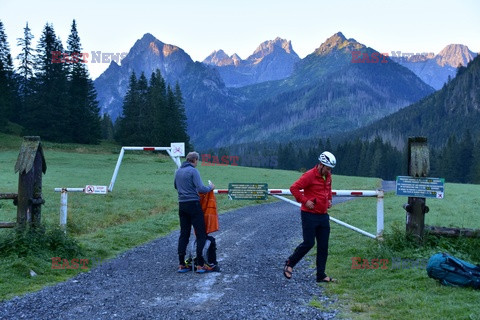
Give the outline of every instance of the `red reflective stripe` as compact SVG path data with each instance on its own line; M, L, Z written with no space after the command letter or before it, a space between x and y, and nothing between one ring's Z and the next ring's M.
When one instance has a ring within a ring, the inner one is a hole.
M144 147L143 150L148 151L153 151L156 149L153 147Z
M217 193L221 194L219 193L223 193L227 194L228 192L228 190L217 190Z
M270 190L269 193L274 194L279 194L283 193L282 190Z
M336 195L337 193L336 192L332 192L332 195Z
M351 192L352 197L354 195L363 195L363 192Z

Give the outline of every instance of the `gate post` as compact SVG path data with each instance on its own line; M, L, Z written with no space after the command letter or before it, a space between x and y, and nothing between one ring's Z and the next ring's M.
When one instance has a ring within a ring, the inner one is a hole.
M45 174L46 170L46 164L40 139L38 136L25 136L15 166L15 173L19 173L18 193L17 216L17 225L23 229L27 223L34 226L38 226L41 221L41 206L44 202L42 195L42 173Z
M429 156L429 151L426 137L410 137L408 140L408 175L414 177L427 177L430 169ZM405 210L407 211L406 216L406 232L414 235L419 240L423 240L424 230L425 213L429 211L426 205L426 199L418 197L408 197L408 204L404 205Z

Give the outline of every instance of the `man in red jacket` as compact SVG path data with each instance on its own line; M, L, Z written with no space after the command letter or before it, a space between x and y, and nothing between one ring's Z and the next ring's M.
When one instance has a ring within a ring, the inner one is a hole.
M293 267L302 259L315 244L315 238L317 241L317 255L316 259L317 269L316 282L332 282L336 280L325 275L325 269L328 253L328 245L330 230L329 217L327 210L332 206L331 170L336 164L336 159L332 153L325 151L319 155L319 163L313 168L306 172L290 187L290 191L297 201L301 203L301 216L303 236L303 241L295 250L285 263L283 273L286 278L291 279L293 271Z

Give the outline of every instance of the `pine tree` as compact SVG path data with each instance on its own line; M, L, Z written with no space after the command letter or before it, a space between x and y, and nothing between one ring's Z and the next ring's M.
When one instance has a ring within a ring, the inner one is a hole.
M370 161L370 165L369 169L368 176L373 177L381 177L382 175L382 165L384 162L383 153L383 149L382 151L383 145L381 140L378 136L371 145L372 145L371 153L369 157Z
M150 116L152 121L151 126L151 132L152 144L159 146L167 145L168 139L167 123L169 119L167 115L166 100L166 84L158 69L151 75L148 93L148 100L149 102L151 115Z
M7 123L8 118L7 115L7 110L8 110L11 103L10 96L9 98L8 91L8 80L6 72L2 61L0 59L0 132L4 131Z
M187 149L190 144L189 137L187 131L187 118L185 112L185 108L184 101L179 83L177 81L175 88L174 96L175 100L175 111L177 114L177 127L175 131L177 136L172 137L173 142L184 142Z
M290 142L284 146L280 145L279 147L278 154L278 168L281 169L289 170L298 169L296 168L295 167L297 162L295 150L291 142Z
M70 116L68 107L67 84L67 74L64 63L55 63L53 55L56 52L63 52L63 47L60 41L55 34L53 27L47 23L44 28L42 35L37 46L37 51L35 68L34 95L31 103L25 106L26 126L26 130L28 134L39 135L44 139L59 142L71 141L69 125L68 120Z
M102 139L110 141L110 140L114 140L114 126L111 117L106 113L105 112L101 120L101 125Z
M12 58L10 52L10 48L8 43L6 34L4 28L3 22L0 19L0 62L1 60L3 66L3 70L5 70L8 72L13 72L13 65Z
M470 171L470 175L471 179L469 183L480 184L480 139L477 139L476 143L475 143L472 156L473 156L473 163Z
M443 150L444 158L441 164L441 171L447 182L459 182L458 171L458 165L459 167L458 158L458 143L455 135L453 134L448 140L446 145Z
M474 158L473 160L473 155L474 145L470 131L467 129L462 140L459 144L458 149L458 154L457 156L460 163L457 164L458 170L458 177L460 182L465 183L469 183L472 179L471 175L471 171L473 164Z
M68 95L69 119L68 119L70 134L72 138L72 142L81 143L98 143L101 136L99 110L96 91L94 87L93 82L90 78L82 55L82 50L75 20L73 20L70 34L67 41L67 52L68 58L66 62L68 82Z
M149 85L144 74L142 74L138 80L133 72L131 76L128 90L124 100L122 117L118 120L119 124L116 136L116 140L124 144L149 145L157 146L162 145L168 145L172 142L185 142L188 151L189 145L189 138L186 132L186 119L184 111L183 99L179 85L174 91L167 85L161 75L159 69L151 76Z
M134 71L132 73L129 80L129 85L126 94L124 98L122 115L117 121L118 125L118 129L116 130L115 139L119 142L124 145L135 144L136 138L137 140L135 129L135 123L137 116L137 110L136 106L139 99L137 88L137 79Z
M13 117L15 110L17 98L17 87L10 50L3 24L3 23L0 19L0 131L4 131L7 121Z
M137 85L137 89L138 99L136 107L137 109L137 116L135 120L135 130L138 137L136 143L142 145L152 145L151 137L152 121L150 117L151 111L151 106L148 100L148 81L144 73L142 72L138 80Z
M18 72L21 78L20 83L20 88L21 96L25 97L31 94L32 89L30 83L33 77L34 59L35 57L32 45L33 36L27 22L24 31L24 38L17 38L17 45L21 47L21 51L17 58L20 62L20 64L18 68Z
M32 103L31 100L33 92L33 84L32 84L34 73L34 63L35 57L34 50L32 47L33 36L27 22L24 31L24 38L17 38L17 44L21 49L21 51L17 58L20 62L18 69L19 77L19 99L20 104L19 109L14 120L23 125L25 121L25 105Z

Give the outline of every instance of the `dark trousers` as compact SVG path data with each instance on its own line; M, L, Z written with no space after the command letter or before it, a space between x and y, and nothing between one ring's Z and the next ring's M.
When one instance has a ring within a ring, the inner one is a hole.
M204 265L204 260L202 254L206 239L206 232L203 212L199 201L189 201L187 202L179 202L180 235L178 245L178 252L180 263L184 263L187 248L190 236L191 228L193 226L196 236L196 253L197 259L196 263L199 265Z
M303 242L299 245L288 259L288 265L294 267L309 251L314 246L316 238L317 244L317 253L316 257L317 273L317 281L324 279L326 277L325 270L328 253L328 244L330 231L329 216L328 214L314 214L309 212L301 211L301 215L303 238Z

